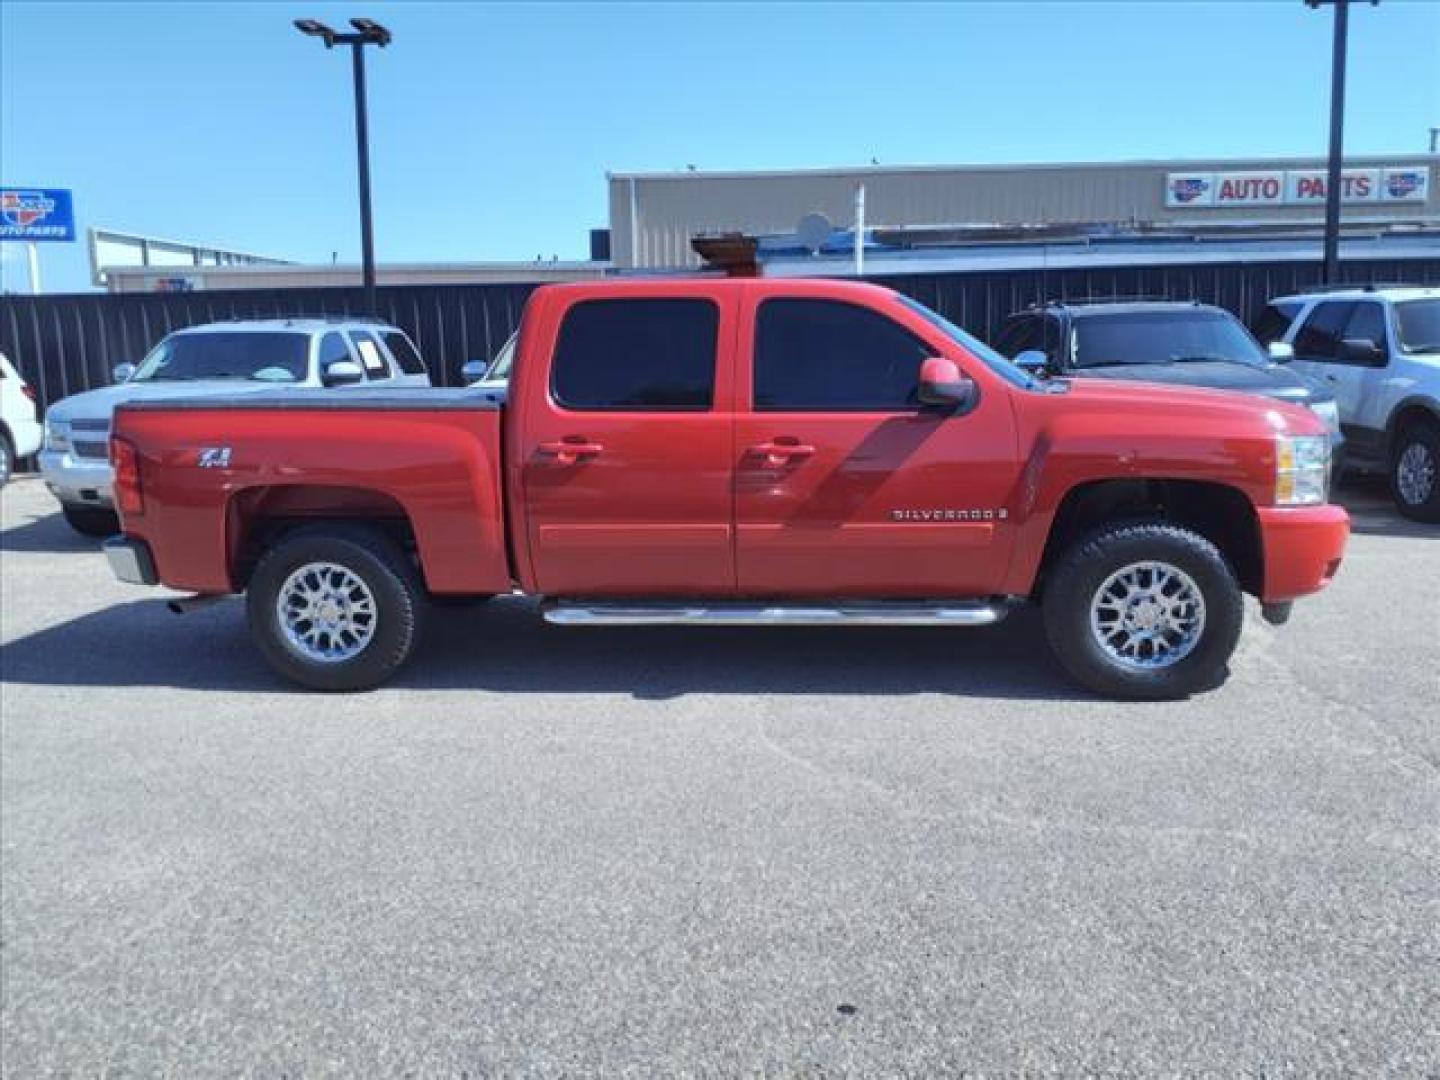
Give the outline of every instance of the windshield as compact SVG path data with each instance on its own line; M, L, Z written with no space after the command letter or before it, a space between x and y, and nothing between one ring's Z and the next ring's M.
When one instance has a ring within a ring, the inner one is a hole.
M901 302L941 330L944 334L1003 378L1015 385L1027 389L1036 389L1040 385L1038 381L992 348L924 305L908 297L900 296Z
M1400 344L1406 352L1425 353L1440 352L1440 298L1400 302L1395 306Z
M512 334L502 346L491 366L483 377L485 381L500 380L508 380L513 362L518 336L517 332Z
M186 381L216 379L238 379L288 383L302 381L307 371L309 335L283 332L237 331L176 334L167 338L152 350L138 368L131 381Z
M1217 360L1263 365L1270 362L1266 353L1239 321L1224 312L1203 310L1187 311L1119 312L1087 315L1075 319L1074 366L1081 368L1123 364L1159 364L1190 361Z

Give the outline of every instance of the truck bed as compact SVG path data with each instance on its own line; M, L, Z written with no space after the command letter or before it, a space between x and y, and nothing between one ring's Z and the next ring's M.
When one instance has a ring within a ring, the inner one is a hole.
M243 396L128 403L117 410L114 434L134 445L140 461L144 512L124 514L125 531L148 541L160 578L174 587L208 593L236 591L255 542L276 525L309 518L362 517L387 521L417 547L427 588L436 593L495 593L512 587L504 535L501 441L503 394L467 389L353 389L329 392L280 389Z

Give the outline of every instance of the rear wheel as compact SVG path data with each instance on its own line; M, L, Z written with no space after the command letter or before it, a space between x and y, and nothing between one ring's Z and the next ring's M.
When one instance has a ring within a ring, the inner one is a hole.
M1102 695L1133 699L1164 699L1181 697L1219 685L1238 640L1243 614L1242 594L1231 568L1213 544L1195 532L1168 524L1133 523L1105 525L1081 538L1061 557L1051 573L1042 599L1046 633L1057 659L1079 683Z
M111 536L121 532L117 513L111 509L77 506L66 504L61 509L67 523L73 530L85 536L102 538Z
M284 537L259 560L247 589L247 612L252 634L265 659L282 675L308 688L330 691L365 690L385 681L406 661L419 637L423 592L417 572L405 554L383 534L361 527L338 526L301 529Z
M1390 483L1393 497L1399 511L1408 518L1427 523L1440 522L1440 424L1413 423L1399 434L1393 446L1390 463Z

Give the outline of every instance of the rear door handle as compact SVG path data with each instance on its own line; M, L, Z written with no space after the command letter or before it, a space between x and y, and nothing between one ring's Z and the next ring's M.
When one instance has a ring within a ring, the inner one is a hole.
M537 448L540 454L554 458L557 464L566 465L575 464L582 458L593 457L603 452L603 444L577 439L567 439L562 441L540 443Z
M771 468L779 468L794 460L812 456L815 452L814 446L793 441L776 440L755 445L749 448L752 454L763 457L766 465Z

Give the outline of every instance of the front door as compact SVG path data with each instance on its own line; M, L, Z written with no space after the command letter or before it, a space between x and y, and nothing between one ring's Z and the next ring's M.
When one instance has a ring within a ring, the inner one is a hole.
M522 344L520 435L509 444L523 484L529 559L537 591L554 596L732 596L735 587L731 479L733 437L731 401L735 307L734 293L672 282L657 287L656 294L637 296L632 285L610 296L592 289L573 302L561 291L546 299L554 307L536 325L557 328L553 341ZM523 365L528 356L552 357L547 386L544 365Z
M799 595L836 598L948 598L985 596L1000 589L1013 536L1008 510L1019 476L1011 402L999 379L983 380L980 402L964 416L917 404L917 374L925 357L945 355L973 377L980 363L925 318L895 299L883 310L817 295L768 297L758 282L742 306L742 326L753 326L754 334L742 333L737 358L736 474L737 572L739 593L749 596Z

